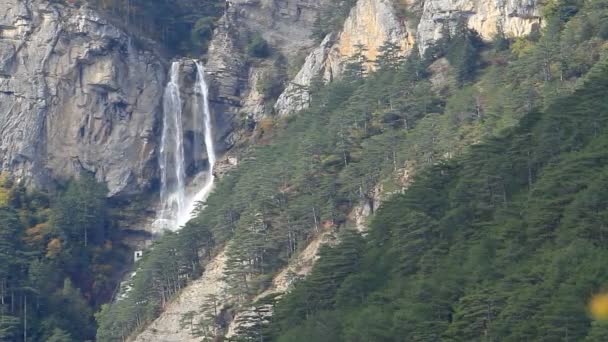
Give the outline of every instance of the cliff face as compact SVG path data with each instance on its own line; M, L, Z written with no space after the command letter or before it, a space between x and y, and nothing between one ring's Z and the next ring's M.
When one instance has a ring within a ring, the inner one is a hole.
M330 35L307 57L306 62L295 78L278 100L275 106L276 112L281 116L308 107L309 93L306 88L316 76L321 75L325 82L339 76L344 62L355 53L355 45L362 44L367 48L366 57L372 61L380 54L378 50L387 40L400 46L404 54L410 53L412 47L417 44L420 53L424 52L431 44L441 37L441 31L446 24L452 30L459 20L465 20L469 28L476 30L486 40L492 39L500 26L507 36L514 37L527 34L541 25L539 10L536 0L510 0L504 1L482 0L420 0L415 2L391 0L359 0L346 20L342 31L337 35ZM398 12L399 5L420 18L417 24Z
M344 62L356 52L356 44L365 45L367 58L372 62L378 56L380 47L388 40L401 46L404 55L411 53L416 42L421 52L440 36L445 20L455 23L462 17L487 40L493 36L499 22L507 35L516 36L529 33L538 23L536 3L519 0L500 2L485 0L460 0L455 2L439 0L428 0L415 3L406 3L389 0L359 0L351 11L340 32L331 33L315 47L309 36L315 14L327 4L323 1L290 1L236 0L221 20L209 48L207 67L213 77L215 106L216 110L258 119L268 111L267 103L256 88L257 81L264 73L272 70L272 65L248 57L243 49L252 33L261 33L274 49L292 60L300 53L308 52L304 64L279 97L273 108L278 115L285 115L307 107L310 100L308 87L318 75L327 82L340 77ZM209 299L205 297L213 290L213 294L222 293L223 281L213 278L223 264L224 253L213 259L205 275L188 286L157 320L135 339L139 341L169 340L194 341L191 331L180 327L178 317L193 313L195 318L202 317L207 313L201 307L210 307ZM289 288L288 274L293 272L305 277L314 264L318 248L326 239L325 233L312 243L283 270L276 275L271 286L263 294L280 294ZM382 194L378 189L378 201L374 204L364 203L354 209L350 218L359 229L364 229L365 218L380 201ZM249 312L245 303L234 312L234 318L223 331L213 331L233 336ZM419 16L419 21L408 19L399 14L399 6L404 6ZM225 307L236 301L222 297L220 307ZM408 182L409 169L404 169L404 184Z
M134 47L129 36L104 20L91 10L73 8L41 1L5 0L0 5L0 100L0 168L40 185L55 177L67 177L78 174L83 170L94 172L98 180L107 182L111 195L134 193L148 186L155 173L155 141L154 130L160 114L160 102L166 74L160 60L154 54Z
M0 6L0 168L36 184L46 184L50 179L71 177L85 170L94 173L98 180L107 182L111 195L138 193L150 187L157 175L156 152L162 107L161 100L167 69L156 54L138 47L126 33L107 22L92 10L38 0L4 0ZM375 60L379 48L386 40L400 45L406 55L417 42L421 52L440 37L443 25L464 19L485 38L491 38L499 25L507 35L515 36L527 33L540 24L536 0L511 0L499 2L484 0L428 0L409 5L390 0L359 0L346 20L341 32L329 34L317 47L310 37L315 17L329 5L329 0L233 0L217 27L207 55L207 69L210 74L213 109L217 123L216 139L219 149L226 149L239 138L233 129L243 117L258 120L270 111L268 102L256 87L266 75L276 72L274 63L249 57L244 48L255 33L263 36L277 56L284 55L287 64L293 64L303 54L309 54L303 66L273 106L280 116L308 106L309 98L307 88L315 77L320 75L327 81L339 77L344 61L354 53L356 44L365 44L368 59ZM410 12L419 13L420 21L416 26L398 12L397 6L409 6Z
M307 88L315 77L320 75L326 82L340 76L344 62L356 52L356 46L360 44L364 45L366 49L365 53L368 60L374 61L379 53L379 49L385 42L389 41L400 46L404 54L408 54L413 45L414 37L406 21L397 15L395 4L392 0L360 0L356 4L345 21L342 31L337 34L333 33L327 36L319 46L308 55L304 65L294 79L286 88L277 101L275 109L279 115L285 115L308 106L309 94Z
M479 0L426 0L424 4L421 18L417 32L417 40L421 53L433 42L440 38L442 29L446 24L453 28L459 19L466 20L468 27L475 30L485 39L492 39L500 26L505 35L515 37L530 33L533 29L541 25L539 8L536 0L511 0L501 1Z
M152 188L158 173L157 154L162 114L162 98L167 68L161 57L135 44L129 35L103 19L94 11L41 0L3 0L0 4L0 168L42 186L55 178L66 178L84 171L94 172L98 180L106 182L112 195L129 195ZM492 38L499 26L509 36L525 35L541 24L536 0L423 0L410 4L395 0L358 0L345 21L341 31L329 34L319 45L310 38L314 20L332 0L232 0L216 29L206 57L206 66L209 76L217 149L225 150L239 138L235 128L243 116L258 120L271 110L269 103L257 89L257 85L264 76L275 71L273 62L248 56L245 47L253 35L259 34L270 44L275 56L284 56L287 64L295 64L301 55L307 56L303 65L274 105L275 112L282 116L307 107L310 97L308 89L315 76L330 81L340 76L344 62L355 53L358 43L366 47L366 57L372 61L377 58L381 46L388 40L400 46L404 54L411 53L415 43L422 52L440 37L443 26L463 19L486 39ZM180 326L181 317L207 303L205 296L221 293L223 257L221 253L208 268L206 275L194 282L137 340L144 341L159 340L159 336L175 336L180 342L195 338ZM196 76L192 62L182 64L183 98L193 97L191 84ZM317 247L312 246L305 251L301 275L306 275L314 263ZM283 292L289 286L284 277L286 271L278 275L270 292ZM411 20L400 14L398 6L405 6L419 17L419 21ZM360 226L371 208L363 208L352 220ZM199 135L203 132L185 131L186 136ZM192 112L186 103L185 113Z
M245 48L253 35L259 34L267 41L275 56L281 55L285 57L287 63L293 62L301 53L305 54L316 45L310 37L314 21L318 13L324 9L330 1L326 0L233 0L216 28L208 53L207 70L213 75L215 105L218 111L258 119L269 111L263 97L257 90L258 81L266 73L274 73L273 64L255 59L247 55Z

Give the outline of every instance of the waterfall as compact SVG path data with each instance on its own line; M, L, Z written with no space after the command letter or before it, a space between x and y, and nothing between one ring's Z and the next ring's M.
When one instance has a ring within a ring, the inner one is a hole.
M202 132L204 136L204 144L208 161L207 170L195 176L192 185L193 189L186 190L186 162L184 146L184 130L182 116L182 102L179 89L179 83L180 61L174 61L171 66L169 81L165 89L163 100L163 126L160 150L159 163L161 174L160 206L156 220L153 225L154 230L158 232L168 229L177 230L188 222L196 208L198 203L205 200L213 188L214 177L213 172L216 160L213 138L213 128L208 96L208 87L204 77L205 70L200 62L196 62L197 77L193 88L196 99L193 107L192 119L194 132ZM192 153L200 154L202 150L201 146L203 142L195 138ZM196 156L192 160L197 160Z
M169 81L167 84L163 97L163 126L160 149L159 164L161 173L160 208L158 218L158 222L161 226L166 228L173 224L176 220L176 213L182 211L185 205L185 164L183 140L182 111L182 103L179 88L179 71L180 63L176 61L171 64Z
M208 160L208 167L206 172L204 181L200 189L194 193L194 195L188 198L186 209L178 215L178 225L184 225L190 218L198 203L205 200L213 189L214 177L213 173L216 160L213 138L213 130L210 110L209 105L208 90L208 86L205 80L205 70L201 62L196 61L197 77L195 85L195 90L199 96L198 105L199 112L202 112L203 118L202 123L203 127L205 148ZM193 117L197 118L200 117L196 115Z

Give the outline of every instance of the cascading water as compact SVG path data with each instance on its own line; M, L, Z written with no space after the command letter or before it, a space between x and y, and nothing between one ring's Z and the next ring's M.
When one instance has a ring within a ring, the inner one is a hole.
M199 191L195 192L193 196L188 199L186 208L178 217L177 222L179 226L183 225L190 219L192 214L196 208L197 203L205 200L213 188L214 178L213 172L216 160L213 138L213 133L211 115L209 106L208 87L204 76L205 70L201 62L196 61L197 77L195 85L196 90L199 96L198 105L198 112L202 112L203 116L202 126L203 124L204 140L208 162L208 167L203 184ZM195 120L196 124L201 120Z
M158 213L157 225L165 229L170 229L176 221L176 213L180 212L185 207L185 164L183 140L182 111L182 105L179 88L179 79L180 63L176 61L171 64L169 81L167 84L163 97L163 114L164 112L159 162L161 174L160 209Z
M208 164L207 171L196 176L193 183L197 187L188 192L186 188L186 162L184 144L184 130L182 116L182 102L179 90L179 83L180 61L174 61L171 67L169 81L166 87L163 100L163 108L164 114L159 163L161 172L161 183L160 206L154 226L156 231L169 230L177 230L190 219L199 202L203 201L207 198L213 187L214 178L213 171L216 161L216 157L213 140L213 130L208 95L208 88L204 76L205 70L200 62L196 62L197 77L194 86L194 92L197 96L195 105L191 106L194 110L193 116L193 132L203 132ZM202 142L195 139L192 150L193 154L200 154ZM196 160L201 156L196 156L190 160ZM197 180L204 176L202 183Z

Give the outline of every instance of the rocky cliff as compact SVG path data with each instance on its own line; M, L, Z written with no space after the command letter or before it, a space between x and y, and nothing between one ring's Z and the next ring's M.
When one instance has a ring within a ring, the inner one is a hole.
M276 114L285 115L306 107L310 99L308 88L314 78L320 76L326 83L340 76L345 61L355 53L357 44L365 44L367 57L371 62L378 56L380 47L387 41L398 44L406 56L417 43L421 53L439 37L445 23L452 24L464 18L470 27L480 32L483 38L490 40L500 26L507 35L516 36L528 33L540 24L536 3L516 0L504 2L477 0L446 2L439 0L427 0L414 3L388 0L358 0L340 31L331 33L315 48L309 37L314 12L324 9L322 1L235 1L221 20L209 49L207 66L214 77L216 105L226 111L258 119L268 113L268 104L254 86L262 74L272 68L268 62L253 60L245 54L243 47L252 32L261 33L277 51L292 60L301 52L308 53L303 65L273 106ZM211 263L209 269L202 278L193 282L164 313L136 338L137 341L170 340L176 335L180 341L194 341L191 331L180 327L178 316L194 313L194 318L206 316L206 311L199 308L210 307L207 296L211 288L215 294L222 293L223 282L209 283L222 264L223 254L219 254ZM316 259L315 255L329 232L324 232L272 280L273 284L259 296L283 293L289 286L288 275L306 276ZM250 312L246 303L235 310L233 322L219 329L232 336L239 330L242 318ZM364 203L354 209L350 218L359 229L364 229L364 220L372 211L369 203ZM405 187L411 170L405 168L403 178ZM222 297L221 307L232 301ZM417 17L403 15L403 8ZM377 194L379 204L382 195L380 189ZM230 314L222 318L230 320Z
M444 26L454 30L459 20L464 20L470 28L478 31L483 39L491 40L500 28L508 37L515 37L527 34L542 24L536 0L512 0L504 1L482 0L461 0L455 1L433 0L404 1L392 0L359 0L351 11L340 34L331 34L313 51L309 54L303 67L281 95L274 108L279 115L285 115L306 107L310 99L307 88L316 76L321 76L327 82L340 75L342 66L347 59L354 54L356 44L362 44L367 48L366 57L373 62L379 54L379 49L387 40L400 46L404 54L409 54L411 49L416 43L421 54L441 36Z
M441 37L441 32L445 24L452 30L459 20L465 20L470 28L475 30L486 40L492 39L500 28L506 36L515 37L527 34L542 24L537 0L511 0L501 1L479 0L426 0L424 4L421 18L418 28L416 37L420 51L423 52L428 46Z
M330 33L316 49L309 54L301 70L286 88L277 101L275 109L279 115L285 115L297 110L307 107L309 100L309 93L308 88L315 77L320 75L325 81L329 81L340 76L344 62L355 53L357 44L364 45L366 49L365 53L368 60L374 61L379 53L379 49L385 42L389 41L400 46L404 54L408 54L414 43L414 37L406 20L398 16L394 0L360 0L355 5L345 22L342 30L338 33Z
M85 171L94 173L98 180L106 182L111 195L129 195L153 188L158 175L157 153L162 113L162 95L166 80L167 63L160 56L92 10L43 0L4 0L0 5L0 171L6 170L34 184L43 185L56 178L67 178ZM412 52L415 43L422 52L440 37L444 26L464 20L484 38L489 40L500 27L507 35L516 36L528 33L542 24L536 0L421 0L412 3L394 0L357 0L340 31L331 33L319 44L310 38L314 20L332 0L232 0L218 23L205 58L209 76L218 150L225 150L239 139L237 127L243 119L259 120L273 111L282 116L306 107L310 99L308 88L317 75L328 82L340 76L344 62L354 53L358 44L366 45L366 58L373 62L386 40L401 46L404 55ZM205 295L221 293L222 253L207 268L205 275L193 283L138 339L143 342L178 333L179 341L194 339L189 332L182 332L181 317L205 304ZM286 88L274 105L259 90L257 86L266 75L276 72L276 67L296 66L301 56L307 56L295 78L284 84ZM271 58L250 57L245 48L254 35L261 35L271 47ZM193 63L185 61L182 67L183 89L190 89L195 76ZM297 273L304 276L313 265L317 246L305 250L305 265ZM287 287L284 275L290 268L278 275L268 293L283 292ZM359 227L372 208L363 208L353 219ZM184 136L194 136L202 132L186 131ZM196 96L184 90L183 97Z
M161 99L167 70L160 56L136 43L127 33L106 21L93 10L39 0L5 0L0 7L0 168L35 184L46 184L52 178L66 178L87 170L108 184L111 195L129 195L152 187L157 176L156 146L162 112ZM207 70L211 75L213 107L220 128L216 133L219 149L225 149L239 139L233 128L246 118L256 121L273 110L257 86L269 74L276 72L276 59L293 67L302 55L308 55L303 66L274 105L274 112L284 115L307 106L309 99L307 88L314 77L321 75L327 82L339 76L344 61L353 54L357 44L365 44L368 59L375 60L379 47L386 41L397 43L407 55L416 42L421 52L440 37L443 26L464 19L485 38L490 39L499 27L508 35L515 36L527 33L541 24L535 0L511 0L507 1L467 0L452 1L428 0L415 3L387 0L358 0L340 32L330 34L317 47L310 37L315 18L328 6L329 0L233 0L216 28L207 56ZM275 62L248 56L245 48L252 36L260 34L271 46ZM403 14L403 8L419 17L419 22Z
M148 187L155 174L155 130L160 114L160 101L165 80L165 71L160 59L149 51L135 48L131 38L124 32L111 25L92 10L72 7L41 1L5 0L0 5L0 99L0 168L39 185L53 178L66 178L85 170L95 173L98 180L107 182L111 195L134 193Z
M233 0L230 4L216 29L207 54L207 70L213 75L216 92L214 96L218 110L258 120L270 111L263 96L257 89L258 81L267 73L275 73L273 63L248 56L245 48L253 35L261 35L271 47L273 59L284 59L284 63L294 63L299 55L307 53L316 45L310 36L315 18L328 4L330 0Z

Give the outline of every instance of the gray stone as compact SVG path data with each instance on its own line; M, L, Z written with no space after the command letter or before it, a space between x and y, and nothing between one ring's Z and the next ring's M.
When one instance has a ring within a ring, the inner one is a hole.
M434 42L441 37L442 28L447 24L452 30L459 20L466 20L468 27L477 31L486 40L492 39L497 31L497 27L501 27L506 36L516 37L530 33L534 28L541 26L540 9L536 0L425 0L421 18L417 32L417 41L421 54Z
M132 194L148 187L156 172L155 154L158 119L161 114L160 101L165 80L165 71L160 59L150 52L133 48L127 34L110 24L93 11L85 8L80 9L40 0L29 1L5 0L0 5L0 170L7 170L35 185L44 186L50 179L74 177L84 170L94 173L97 179L107 183L111 195Z
M207 67L213 79L212 95L216 111L225 113L227 117L232 116L235 123L239 117L249 117L257 122L273 109L267 107L264 100L255 87L258 81L266 72L272 72L273 65L266 60L258 60L247 56L245 48L252 34L261 34L272 48L274 56L283 55L289 63L295 61L298 56L308 54L316 44L311 38L311 31L317 15L329 4L331 0L232 0L231 5L219 22L209 47Z

